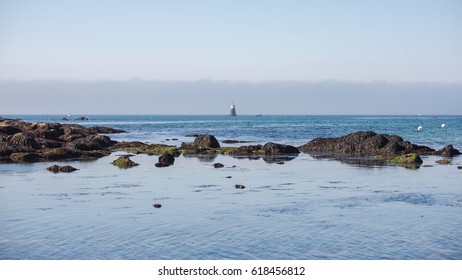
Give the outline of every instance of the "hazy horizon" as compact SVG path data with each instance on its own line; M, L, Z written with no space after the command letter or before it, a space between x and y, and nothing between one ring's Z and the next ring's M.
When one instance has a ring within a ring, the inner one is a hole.
M114 1L0 0L0 114L113 114L226 114L232 101L236 102L238 114L461 114L462 94L462 1L453 0L365 1L307 1L297 0L283 1L261 0L241 1L183 0L161 1L156 0Z

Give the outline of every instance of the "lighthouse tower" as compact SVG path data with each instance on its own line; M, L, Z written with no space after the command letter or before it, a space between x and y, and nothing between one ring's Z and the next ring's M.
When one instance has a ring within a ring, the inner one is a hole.
M236 116L236 107L233 101L232 104L230 108L230 116Z

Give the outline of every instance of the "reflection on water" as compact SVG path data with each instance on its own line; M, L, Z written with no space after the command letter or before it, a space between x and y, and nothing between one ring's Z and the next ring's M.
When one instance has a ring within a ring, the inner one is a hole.
M433 167L410 170L397 166L361 159L335 159L304 154L286 159L271 160L260 158L252 160L219 155L203 157L179 156L174 165L166 168L156 168L157 156L137 155L132 158L141 165L123 170L109 164L117 157L113 155L91 162L68 162L80 170L67 174L52 174L45 169L54 163L40 163L20 165L0 164L0 259L462 259L462 190L459 184L462 174L455 166L462 164L462 158L454 158L452 165L434 165L437 156L424 157L424 164ZM217 169L212 166L216 162L222 162L226 167ZM246 189L235 189L236 184L243 184ZM162 208L154 208L153 204L161 204Z

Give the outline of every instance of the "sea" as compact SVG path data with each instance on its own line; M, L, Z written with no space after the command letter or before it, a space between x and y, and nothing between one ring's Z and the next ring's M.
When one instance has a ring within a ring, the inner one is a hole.
M157 157L139 154L130 158L141 165L128 169L120 169L110 163L123 152L115 152L108 156L92 161L44 162L25 164L0 164L0 259L47 260L119 260L229 260L268 259L297 260L377 260L392 259L443 260L462 259L462 169L462 156L452 158L450 164L438 164L439 156L422 156L424 163L417 170L391 164L365 164L361 161L341 161L334 158L305 153L275 161L258 157L250 158L225 155L180 155L170 167L156 168ZM413 143L439 149L450 144L462 151L462 116L381 116L373 115L341 116L251 115L247 116L153 115L86 115L87 121L75 121L78 116L56 115L9 115L4 117L20 119L31 122L75 123L85 126L105 126L125 130L129 133L108 135L115 141L138 141L180 146L182 142L193 142L192 134L213 134L219 141L234 140L247 142L222 146L252 145L273 142L298 146L318 137L337 137L358 131L374 131L378 133L396 134ZM72 173L51 173L45 169L52 164L68 164L80 169ZM214 168L213 163L224 163L224 168ZM236 184L244 185L245 189L235 189Z

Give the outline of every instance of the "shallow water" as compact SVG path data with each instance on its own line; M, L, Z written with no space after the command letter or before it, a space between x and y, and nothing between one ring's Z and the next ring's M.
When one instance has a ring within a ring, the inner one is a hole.
M261 159L245 159L219 155L214 158L178 157L174 165L166 168L154 168L157 156L137 155L131 159L141 165L130 169L120 169L110 164L121 153L115 153L110 156L89 162L67 162L80 170L67 174L52 174L45 169L54 163L16 164L0 164L0 259L462 259L462 171L455 167L462 164L462 157L454 158L451 165L435 165L436 156L424 157L424 165L433 165L413 170L393 165L369 166L342 163L331 159L317 159L307 154L302 154L284 164L269 163ZM219 169L213 168L213 162L222 162L226 167ZM247 186L244 190L234 188L235 183ZM153 208L154 203L162 203L162 208Z

